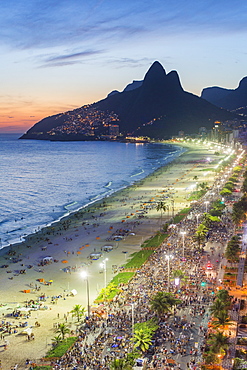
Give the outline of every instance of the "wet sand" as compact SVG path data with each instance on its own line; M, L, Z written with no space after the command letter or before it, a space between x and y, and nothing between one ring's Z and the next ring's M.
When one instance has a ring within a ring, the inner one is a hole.
M27 341L26 336L18 334L12 334L4 338L10 341L6 351L3 347L4 339L0 341L0 354L3 369L8 369L17 362L22 369L26 358L33 360L41 358L51 346L51 340L55 335L54 324L64 321L64 315L68 316L68 323L73 331L76 327L76 323L69 313L75 304L80 304L87 308L86 281L79 274L86 269L89 275L90 305L104 286L104 273L100 264L107 256L106 271L107 283L116 274L116 270L120 268L133 253L139 250L142 243L160 229L161 224L172 217L174 199L174 214L189 205L188 197L197 178L198 183L205 181L210 185L214 180L215 173L201 170L211 166L203 161L209 154L208 149L200 147L188 147L188 151L183 154L169 165L159 169L149 176L130 187L122 190L92 205L73 214L36 234L29 236L26 241L18 245L2 250L0 258L1 300L0 314L4 316L17 306L23 306L26 300L35 299L43 294L48 297L42 305L48 308L44 310L32 311L30 319L22 319L4 318L13 323L27 321L29 326L34 326L35 321L39 321L42 326L32 328L35 336L35 341ZM169 206L169 210L164 213L161 221L161 213L157 212L155 204L162 200ZM120 233L120 229L130 230L125 238L119 241L111 240L112 236ZM96 252L102 252L102 256L97 260L90 260L89 255ZM111 245L114 249L108 253L100 251L104 245ZM52 257L51 262L44 266L38 266L45 257ZM60 296L55 305L51 301L51 296ZM42 279L46 282L53 280L50 286L36 280ZM73 288L79 293L73 297L70 293ZM210 153L211 158L219 160L221 158ZM142 212L149 205L147 213ZM25 270L25 274L20 274L20 270ZM24 293L23 290L30 290L30 293Z

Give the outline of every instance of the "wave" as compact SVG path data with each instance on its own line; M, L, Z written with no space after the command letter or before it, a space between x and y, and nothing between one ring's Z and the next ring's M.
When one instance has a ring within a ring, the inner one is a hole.
M112 181L110 181L103 187L107 188L111 186L112 185Z
M131 178L142 174L145 172L143 169L141 171L137 173L130 176Z
M67 209L73 206L79 202L75 201L71 203L64 206L65 209Z
M53 143L52 155L49 155L50 143L34 142L32 149L32 154L39 162L41 149L46 159L46 176L43 182L39 182L44 175L44 161L36 163L32 170L37 174L32 182L28 181L28 176L23 178L22 183L5 195L0 204L0 211L2 215L0 238L3 247L18 241L27 235L36 232L44 227L52 225L70 214L85 208L106 197L133 184L139 179L143 178L170 162L184 151L179 147L171 146L172 153L167 152L167 145L159 144L151 144L136 148L128 146L128 154L132 162L126 162L126 148L120 143L116 143L113 148L112 143L79 143L79 148L74 142L72 149L70 143L66 143L69 153L73 152L73 165L68 161L67 151L62 152L59 143ZM28 155L19 149L20 141L16 140L15 147L5 148L5 153L15 153L19 156ZM20 168L20 161L15 165L11 162L13 173L20 171L25 172L26 168L24 159ZM84 145L97 149L95 157L90 151L84 149ZM64 196L74 199L64 204ZM32 195L32 203L27 199L26 194ZM102 167L102 156L104 156L104 167ZM61 155L64 165L61 169ZM111 176L112 181L108 181L107 176ZM115 166L111 163L114 156ZM114 150L116 144L119 151ZM69 193L73 187L73 195ZM7 183L8 178L6 178L6 188L8 188ZM25 219L20 218L25 214ZM7 154L5 158L11 158ZM98 150L99 145L102 150ZM80 155L77 150L81 150ZM34 150L37 145L37 151ZM83 184L83 193L81 187ZM92 175L97 173L97 176Z

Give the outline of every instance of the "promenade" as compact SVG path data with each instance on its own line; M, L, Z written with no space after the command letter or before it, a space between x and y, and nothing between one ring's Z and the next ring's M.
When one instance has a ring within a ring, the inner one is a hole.
M131 340L134 323L146 321L157 316L150 308L150 301L153 295L160 291L168 291L168 267L165 255L172 255L171 268L169 272L172 277L172 272L180 268L188 277L188 282L179 289L174 284L173 280L170 285L171 289L181 301L173 313L158 318L159 322L159 328L154 337L151 346L143 359L138 362L143 361L145 369L199 369L198 365L202 359L201 355L205 344L210 316L209 309L222 276L222 265L225 261L222 256L228 239L233 235L233 229L229 215L225 214L221 223L211 230L209 238L202 254L192 237L198 224L196 214L203 214L205 206L205 201L214 199L210 191L206 196L195 205L187 217L173 228L168 238L137 273L128 286L124 287L122 292L114 301L108 304L106 310L108 314L107 320L91 318L83 328L76 348L58 363L53 365L55 369L63 369L67 368L76 369L110 369L109 365L114 358L123 358L132 348ZM183 247L181 238L181 230L186 231ZM214 266L213 270L207 270L206 267L209 262ZM85 334L85 330L89 330L90 334ZM180 257L184 254L185 258Z

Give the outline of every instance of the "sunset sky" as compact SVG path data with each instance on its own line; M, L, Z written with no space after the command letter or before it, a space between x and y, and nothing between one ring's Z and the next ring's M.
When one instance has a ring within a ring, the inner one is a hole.
M240 80L247 75L247 2L242 0L141 0L7 0L0 6L0 68L1 72L0 95L0 132L24 132L36 122L45 117L103 99L109 92L116 89L120 91L130 82L143 78L148 68L157 59L167 71L176 70L180 77L183 88L187 91L200 95L202 88L210 86L219 86L229 88L236 88Z

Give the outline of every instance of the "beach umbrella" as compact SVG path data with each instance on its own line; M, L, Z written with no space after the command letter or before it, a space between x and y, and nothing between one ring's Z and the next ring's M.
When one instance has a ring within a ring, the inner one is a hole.
M81 251L77 251L77 254L81 254Z
M100 240L100 237L98 236L95 238L98 240Z
M126 221L124 220L121 221L122 223Z
M89 244L85 244L85 247L89 247L91 245Z
M68 261L67 260L63 260L60 262L64 263L68 263Z
M109 228L110 230L113 229L113 226L110 226Z

